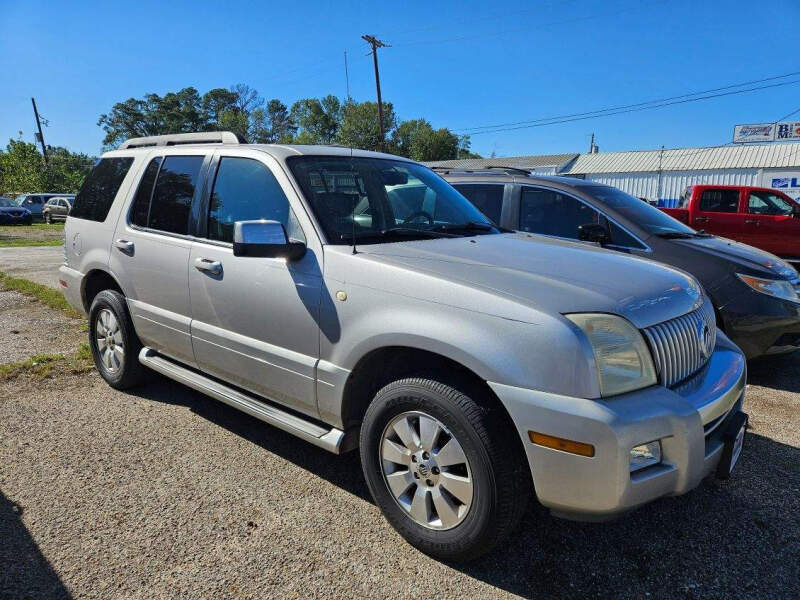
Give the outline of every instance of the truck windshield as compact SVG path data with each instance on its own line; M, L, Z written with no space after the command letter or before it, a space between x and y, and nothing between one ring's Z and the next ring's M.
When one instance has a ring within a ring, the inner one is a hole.
M654 235L681 235L694 236L698 232L647 203L610 186L593 185L586 191L601 202L632 222Z
M299 156L290 158L287 162L331 244L349 244L356 240L361 244L391 241L499 233L498 229L462 195L429 169L418 164L397 160L362 157L332 156Z

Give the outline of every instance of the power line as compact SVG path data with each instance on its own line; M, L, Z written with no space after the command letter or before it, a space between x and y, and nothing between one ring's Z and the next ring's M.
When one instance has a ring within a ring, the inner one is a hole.
M500 127L507 127L549 121L553 120L592 115L608 112L638 107L707 94L754 84L766 82L793 76L800 75L800 71L797 71L756 80L747 81L743 82L705 90L687 93L675 96L640 102L632 104L615 106L584 112L568 114L530 120L472 127L468 128L455 129L454 131L471 131L481 129L492 129Z
M605 112L601 114L591 114L587 116L579 116L529 124L488 130L471 132L469 136L479 135L489 133L496 133L523 129L534 128L569 122L586 120L597 118L661 108L669 106L705 100L751 92L766 89L781 87L800 83L800 79L791 81L778 83L739 90L680 100L649 106L644 106L611 112Z
M777 120L777 122L783 121L784 120L798 113L800 113L800 108L797 109L782 117Z

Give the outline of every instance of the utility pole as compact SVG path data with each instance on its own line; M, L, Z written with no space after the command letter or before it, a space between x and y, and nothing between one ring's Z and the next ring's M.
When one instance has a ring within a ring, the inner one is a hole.
M659 156L658 177L657 196L656 200L658 204L660 202L662 190L662 174L663 170L662 167L663 161L664 145L662 145L660 149Z
M594 144L595 134L593 133L591 133L590 145L589 152L590 154L594 153Z
M379 147L382 151L384 147L384 134L383 111L379 76L379 72L377 54L377 48L390 47L390 45L377 39L373 36L369 35L360 36L372 47L371 51L373 58L377 92L379 135Z
M47 152L45 142L43 136L42 130L41 121L34 98L32 97L31 99L38 130L37 136L38 140L41 144L44 160L47 165L48 159Z

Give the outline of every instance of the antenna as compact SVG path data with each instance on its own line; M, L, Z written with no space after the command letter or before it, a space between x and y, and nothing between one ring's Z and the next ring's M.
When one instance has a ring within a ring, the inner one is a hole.
M344 51L344 62L346 82L346 90L348 102L351 98L349 84L349 73L348 68L347 51Z
M353 194L353 201L351 215L351 231L352 253L353 255L357 254L356 239L355 214L357 203L358 193ZM347 55L346 50L344 53L344 62L348 103L351 99L350 94ZM352 141L350 147L350 167L353 174L354 182L356 184L355 177L356 172L353 160L353 152Z

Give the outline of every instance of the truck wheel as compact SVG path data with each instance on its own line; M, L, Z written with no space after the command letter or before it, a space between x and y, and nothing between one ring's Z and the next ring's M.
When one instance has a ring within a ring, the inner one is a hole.
M444 560L470 560L488 552L516 528L523 514L531 492L528 465L517 442L517 434L506 422L505 416L489 401L487 392L468 385L449 385L430 378L405 378L389 384L378 392L368 408L361 428L360 449L363 470L374 500L392 526L411 544L425 553Z
M89 314L89 341L95 364L101 375L109 385L117 389L126 389L134 386L140 382L145 371L138 358L142 345L136 334L123 296L119 292L112 290L103 290L97 294L92 303Z

